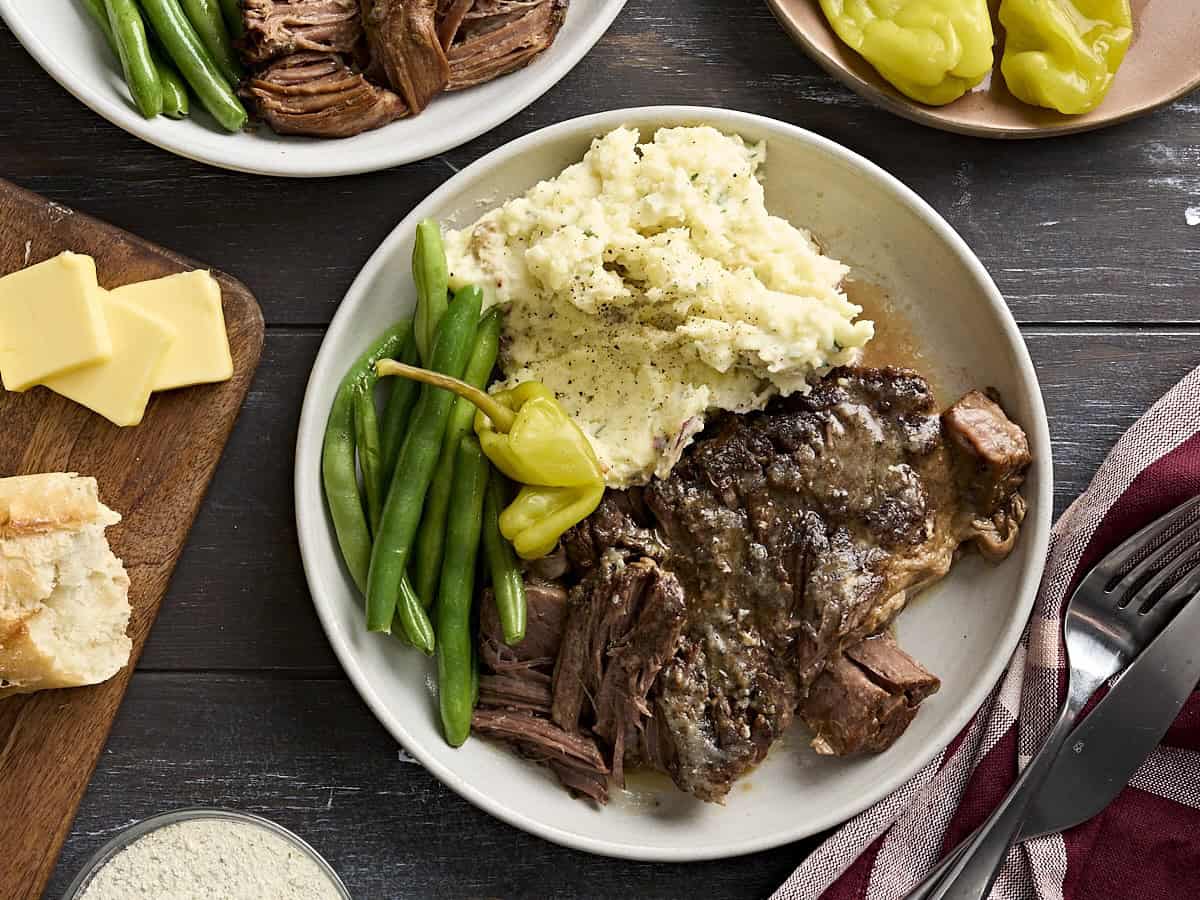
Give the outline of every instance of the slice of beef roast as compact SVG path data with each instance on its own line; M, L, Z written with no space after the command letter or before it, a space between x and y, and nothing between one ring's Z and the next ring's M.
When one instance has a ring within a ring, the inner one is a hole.
M438 0L360 0L362 19L372 59L386 77L386 81L404 100L414 114L424 109L432 99L446 87L450 77L450 66L437 33Z
M680 787L706 800L721 800L735 779L760 760L800 706L802 716L812 684L828 670L837 685L846 685L853 664L871 686L870 666L842 652L884 629L913 593L945 575L961 543L1014 535L1025 507L1015 493L1030 458L1024 436L987 397L973 392L941 418L927 383L913 372L896 369L838 369L807 393L774 401L765 413L729 418L691 448L669 478L648 485L644 496L669 550L663 566L677 574L687 597L688 614L680 651L665 667L652 693L665 744L667 769ZM898 735L912 716L893 712L862 740L825 741L828 749L881 749ZM979 422L985 424L995 452L980 452ZM919 691L903 693L911 713L925 694ZM815 724L829 719L828 709L815 707L809 717ZM852 705L843 705L843 716L858 717Z
M243 19L246 31L239 44L245 61L250 64L258 64L299 51L353 53L363 38L358 0L243 0Z
M331 137L348 137L386 124L408 115L408 109L397 94L371 84L359 73L351 69L338 54L306 51L285 56L275 61L245 83L242 94L252 101L258 115L278 133Z
M568 0L475 0L474 4L450 3L437 31L449 66L446 90L459 90L489 81L523 67L552 44L565 19Z
M806 395L773 400L765 412L716 420L668 476L639 491L609 492L594 514L564 537L572 581L550 697L550 722L567 734L597 741L607 768L619 778L624 768L640 764L667 772L679 787L704 800L721 802L737 778L759 762L798 713L814 733L817 752L837 754L883 750L898 737L939 682L883 633L911 595L945 575L961 545L974 544L991 560L1010 551L1026 507L1018 491L1031 457L1025 435L985 393L970 392L941 416L926 381L902 368L834 370ZM487 697L531 717L546 716L546 681L534 688L488 681ZM536 657L535 673L546 679L545 657Z

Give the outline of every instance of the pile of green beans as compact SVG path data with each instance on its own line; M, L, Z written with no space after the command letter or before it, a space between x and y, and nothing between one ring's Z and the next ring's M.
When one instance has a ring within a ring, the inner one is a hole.
M247 112L233 91L244 76L225 16L235 14L240 24L241 14L239 0L229 0L224 7L216 0L81 0L121 63L122 71L135 106L148 119L162 114L175 119L190 115L188 88L221 126L230 131L238 131L247 123Z
M476 408L443 389L402 378L389 378L390 392L381 418L376 405L377 363L390 357L412 366L422 358L420 344L427 339L428 367L483 389L490 383L498 356L502 319L496 308L481 316L482 292L466 286L446 303L445 258L437 223L421 223L413 260L418 302L413 322L399 322L373 343L345 374L331 406L322 458L324 488L337 539L350 576L366 599L367 630L390 633L437 658L440 714L447 742L457 747L467 740L479 682L476 642L473 630L477 567L490 577L505 640L512 645L525 638L526 604L522 572L511 544L500 533L497 516L507 501L508 483L490 465L471 429ZM421 328L432 328L432 334L422 340Z

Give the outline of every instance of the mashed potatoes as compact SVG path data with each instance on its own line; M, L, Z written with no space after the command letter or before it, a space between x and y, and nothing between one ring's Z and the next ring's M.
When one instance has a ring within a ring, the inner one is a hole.
M873 323L853 320L860 311L838 288L848 267L820 252L807 232L767 213L757 170L765 160L765 148L707 127L660 129L651 142L639 144L639 132L622 127L594 141L583 160L445 238L453 286L482 284L489 301L507 306L502 360L507 386L533 378L551 387L591 439L611 487L624 487L666 476L713 409L745 411L761 408L773 394L808 390L809 377L850 360L873 335Z

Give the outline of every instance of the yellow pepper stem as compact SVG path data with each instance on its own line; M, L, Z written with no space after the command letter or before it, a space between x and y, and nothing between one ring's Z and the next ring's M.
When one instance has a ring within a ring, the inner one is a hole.
M400 363L390 359L382 359L375 364L378 376L397 376L420 382L449 391L471 402L489 418L498 433L509 433L517 417L514 412L496 401L488 394L458 379L437 372Z

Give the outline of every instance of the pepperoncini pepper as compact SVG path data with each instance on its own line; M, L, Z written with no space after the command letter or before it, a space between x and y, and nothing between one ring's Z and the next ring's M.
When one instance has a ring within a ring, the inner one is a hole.
M594 511L604 493L604 480L601 468L589 441L550 390L538 382L527 382L489 397L499 409L480 408L473 423L483 451L500 471L523 486L514 501L500 514L500 530L523 559L541 558L552 551L562 533Z
M588 439L547 387L537 382L525 382L512 389L490 395L454 378L387 360L378 364L379 375L399 375L447 389L478 407L474 425L483 452L502 474L522 485L518 495L499 517L500 531L523 559L537 559L550 553L564 532L592 513L599 504L605 488L602 469Z
M1080 114L1092 110L1103 100L1129 46L1132 35L1132 20L1129 0L1002 0L998 17L1006 32L1005 46L1000 69L1012 94L1026 103L1055 109L1066 114Z
M930 105L943 105L951 102L982 81L993 65L992 47L994 40L987 0L820 0L821 7L837 35L875 67L885 79L907 96Z

